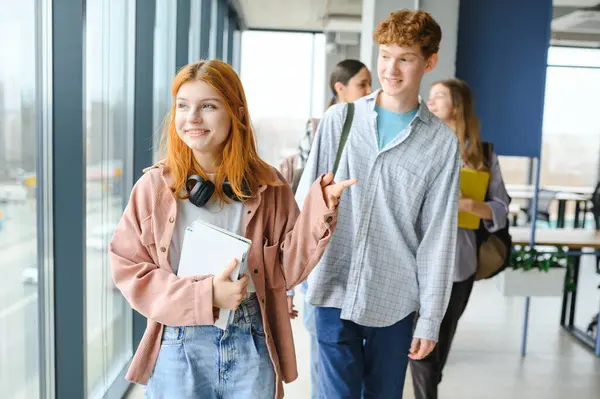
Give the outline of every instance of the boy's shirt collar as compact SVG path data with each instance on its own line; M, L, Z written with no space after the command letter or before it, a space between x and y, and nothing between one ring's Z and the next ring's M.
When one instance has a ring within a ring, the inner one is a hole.
M432 119L433 115L429 110L424 99L419 95L418 99L419 103L419 108L417 113L417 117L423 122L427 124ZM367 96L365 98L367 102L368 108L371 114L376 116L377 114L375 110L376 101L380 92L382 91L382 89L378 89L373 92Z

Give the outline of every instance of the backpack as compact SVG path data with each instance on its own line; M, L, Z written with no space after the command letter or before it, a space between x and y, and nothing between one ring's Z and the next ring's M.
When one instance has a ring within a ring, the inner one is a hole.
M475 276L475 280L488 279L503 271L507 266L510 261L510 257L512 249L512 238L509 232L510 223L507 216L506 226L498 231L491 233L486 229L482 220L479 227L476 231L477 253L477 268ZM494 146L490 143L483 143L484 155L484 161L488 168L491 169L491 156ZM487 193L486 200L488 200Z
M337 152L333 170L334 176L338 167L342 152L349 134L352 124L354 112L354 103L347 103L347 112L343 127ZM290 182L293 193L295 194L304 168L298 168L293 171L292 181Z

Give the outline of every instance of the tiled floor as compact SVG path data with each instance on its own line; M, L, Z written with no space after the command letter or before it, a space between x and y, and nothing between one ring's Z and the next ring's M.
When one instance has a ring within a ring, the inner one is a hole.
M561 300L557 298L535 298L531 300L528 348L527 357L521 358L520 349L524 308L524 298L504 298L496 288L494 280L476 283L467 311L461 321L440 389L440 399L600 399L600 358L596 358L590 350L581 346L559 328ZM593 259L586 259L582 264L576 324L583 327L600 304L598 286L600 279L595 273ZM285 386L286 399L309 399L308 356L308 343L307 334L300 321L293 321L300 375L297 381ZM409 376L405 390L405 399L413 398ZM128 398L142 398L142 390L136 387Z

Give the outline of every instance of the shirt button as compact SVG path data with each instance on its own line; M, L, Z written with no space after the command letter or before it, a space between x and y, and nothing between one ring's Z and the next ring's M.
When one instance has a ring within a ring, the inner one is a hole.
M160 247L160 251L164 253L165 251L166 253L166 247L162 246L164 247Z
M259 274L259 271L256 267L254 270L254 274Z
M263 298L261 298L261 302L264 304L265 303L265 299Z
M173 223L175 219L174 218L172 215L169 219L169 222L172 223Z
M333 219L330 215L326 220L327 223L331 223Z

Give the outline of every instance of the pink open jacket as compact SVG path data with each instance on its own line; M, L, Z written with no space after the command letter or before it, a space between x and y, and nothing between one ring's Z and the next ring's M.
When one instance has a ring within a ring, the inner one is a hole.
M171 190L168 168L161 162L147 169L133 188L129 202L117 227L109 248L113 278L116 285L132 307L148 319L146 330L130 366L126 378L134 382L144 384L148 381L159 353L164 325L175 326L208 325L214 323L212 275L180 278L173 273L168 260L168 252L177 215L177 204ZM245 218L246 237L252 241L248 262L251 277L255 285L261 309L267 344L276 374L276 398L283 398L283 382L289 383L297 378L296 358L285 292L302 282L319 261L334 230L337 219L337 211L330 211L325 204L320 186L321 176L312 186L303 205L304 212L300 213L289 185L277 174L282 186L262 186L256 196L245 202Z

